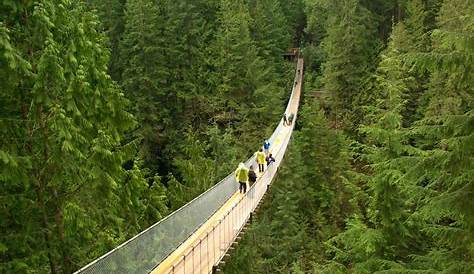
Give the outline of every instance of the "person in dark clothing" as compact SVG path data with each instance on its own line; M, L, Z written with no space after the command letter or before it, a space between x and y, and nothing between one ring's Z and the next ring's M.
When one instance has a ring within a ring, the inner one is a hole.
M294 115L292 112L288 117L288 124L291 125L293 121L294 117Z
M250 168L248 175L249 181L249 187L253 185L256 181L257 180L257 176L254 170L253 164Z
M283 125L286 126L288 122L287 116L285 112L283 115Z
M268 167L271 163L275 162L275 160L272 155L271 152L266 158L267 165Z

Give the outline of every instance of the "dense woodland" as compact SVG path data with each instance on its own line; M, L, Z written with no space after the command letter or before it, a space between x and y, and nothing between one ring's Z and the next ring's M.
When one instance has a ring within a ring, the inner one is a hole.
M0 2L0 273L71 273L154 223L216 183L256 150L280 119L293 82L294 64L280 57L290 47L301 47L305 60L305 93L297 128L279 176L256 219L224 268L224 273L473 273L474 267L474 125L473 109L474 3L470 0L139 0L59 0L27 1L5 0Z
M224 273L474 273L474 115L473 111L474 3L468 0L345 1L307 0L302 4L306 18L302 44L306 65L305 99L298 128L280 174L255 222L250 228L224 268Z

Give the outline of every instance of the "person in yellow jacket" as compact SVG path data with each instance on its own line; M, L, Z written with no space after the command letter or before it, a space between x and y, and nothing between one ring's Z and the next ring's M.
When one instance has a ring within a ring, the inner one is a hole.
M265 154L263 151L262 147L255 155L256 155L256 160L259 167L259 172L264 172L265 160L266 155Z
M245 165L244 163L240 163L238 167L235 171L235 175L236 179L239 183L239 192L242 193L246 193L247 187L247 182L249 178L249 170Z

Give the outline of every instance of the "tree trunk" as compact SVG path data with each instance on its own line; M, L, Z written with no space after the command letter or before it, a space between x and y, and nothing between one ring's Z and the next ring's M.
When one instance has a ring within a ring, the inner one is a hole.
M71 264L71 259L68 253L68 247L66 242L65 242L63 217L62 210L59 204L58 206L57 204L55 218L57 230L61 246L61 250L63 263L62 273L72 273ZM54 194L56 202L60 200L59 200L56 190Z
M48 227L48 220L47 213L44 202L43 191L43 187L40 181L39 184L37 189L36 190L38 201L38 205L40 209L42 218L42 229L45 242L47 248L47 252L51 271L52 274L54 274L58 273L56 264L54 260L53 256L51 253L52 248L51 245L52 239L51 234Z

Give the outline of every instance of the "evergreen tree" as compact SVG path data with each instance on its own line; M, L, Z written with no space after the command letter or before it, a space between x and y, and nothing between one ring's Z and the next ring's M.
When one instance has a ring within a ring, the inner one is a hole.
M304 46L305 65L306 71L312 72L307 74L307 77L313 74L317 75L321 73L321 65L325 59L324 52L322 48L322 43L327 34L328 24L328 19L333 16L334 9L332 8L333 2L328 0L314 0L310 1L305 1L305 10L307 21L305 31L305 48ZM308 84L308 77L306 80Z
M403 24L399 23L393 30L387 50L383 54L376 73L378 95L376 94L376 106L369 106L368 124L360 128L365 140L363 145L361 159L369 164L366 179L370 197L367 212L368 218L366 225L363 221L364 215L353 218L347 224L347 230L328 242L334 247L336 261L348 265L353 264L354 269L359 273L372 273L376 271L396 266L395 260L408 245L408 231L406 227L405 201L407 198L400 183L404 170L399 168L400 156L409 154L412 149L407 144L406 132L402 126L404 106L405 102L404 97L413 79L406 70L401 57L407 46L406 41L407 32Z
M357 0L348 0L335 5L332 7L338 11L335 16L331 17L328 22L329 26L326 37L323 42L323 46L326 56L326 60L323 65L323 79L324 89L330 94L332 102L332 115L338 122L353 123L355 127L361 118L356 116L354 110L368 100L364 91L364 82L368 77L372 69L372 61L374 57L375 41L375 31L371 13L357 2Z
M413 133L418 139L419 147L423 149L418 156L418 164L413 167L410 174L414 183L423 186L423 199L419 206L420 217L426 222L424 230L434 242L424 255L416 257L416 268L441 270L453 273L470 273L474 270L472 246L474 219L472 215L474 205L471 198L474 186L472 178L473 133L472 67L473 51L472 40L474 11L470 1L456 0L443 2L438 19L438 27L432 34L433 52L417 57L416 64L426 68L432 73L430 86L427 93L428 101L424 118L414 126Z
M430 47L429 32L430 30L428 22L428 9L421 0L411 0L407 2L406 13L406 17L404 20L407 32L406 38L407 44L403 53L409 56L411 55L428 52ZM410 73L415 79L412 84L407 87L411 90L407 94L406 110L403 114L404 118L403 123L405 126L409 126L413 124L413 122L419 120L422 115L419 110L420 105L424 105L422 99L425 92L428 80L428 74L426 73L415 70L411 70Z
M280 273L297 272L308 273L315 269L319 271L323 262L324 250L321 246L322 242L333 236L341 227L343 219L351 214L354 206L348 200L351 191L348 187L346 179L349 175L346 171L348 167L348 156L346 148L346 143L341 133L330 129L328 123L314 100L308 100L304 106L301 123L301 131L297 132L294 141L290 147L285 164L279 172L279 177L272 187L270 194L263 206L256 223L250 227L249 236L245 237L242 247L236 250L236 255L224 271L231 273L240 273L244 269L248 269L250 273Z
M0 157L1 161L0 172L2 206L1 225L2 229L1 242L2 251L1 272L14 273L42 272L69 273L140 230L138 220L147 206L142 195L148 186L138 165L126 171L121 165L133 159L136 149L135 142L124 144L122 136L136 125L133 117L125 111L127 103L123 95L107 74L108 53L103 47L105 38L97 29L97 18L83 8L82 4L69 1L31 1L25 3L9 2L1 4L1 62L7 65L0 68L1 84L0 100L2 108ZM156 208L160 207L162 201L156 201Z
M336 268L342 263L360 273L371 273L382 270L389 270L393 272L408 271L445 271L449 273L471 273L474 265L469 261L472 256L468 246L473 242L465 239L472 239L472 204L467 196L472 192L471 175L464 172L471 169L472 157L463 156L472 154L472 112L472 100L462 94L470 93L469 78L471 67L464 62L472 58L472 50L466 42L472 32L467 14L472 14L467 5L467 1L456 1L443 4L439 18L439 28L433 34L434 51L418 54L415 64L432 72L431 87L427 94L429 105L423 109L425 117L411 128L403 128L404 95L417 79L411 76L403 62L403 53L412 51L413 43L406 44L408 32L400 24L394 29L389 47L383 56L377 73L382 93L376 107L371 108L371 125L361 127L365 137L365 154L371 168L369 187L372 201L369 207L369 221L363 221L363 215L348 221L347 230L328 242L334 247L335 261L332 266Z
M271 121L278 121L282 110L281 101L282 91L281 87L276 86L272 79L273 73L268 69L266 64L258 54L258 50L255 41L252 39L249 26L253 23L245 1L236 1L222 0L220 4L219 19L220 24L217 33L216 42L214 46L216 54L215 63L216 74L214 76L218 83L216 93L213 98L218 106L213 118L217 125L235 128L241 143L254 144L270 134L271 127L261 130L261 124L272 124Z
M401 18L400 11L401 7L406 0L359 0L360 4L368 10L372 14L373 26L376 28L379 40L386 42L389 37L390 36L393 24L398 22Z
M387 247L396 244L403 244L399 241L404 237L403 213L404 197L401 193L400 187L397 183L402 173L391 161L410 152L410 147L406 146L407 142L402 125L404 106L406 102L404 98L410 84L414 80L404 70L404 66L399 56L403 51L406 34L404 25L401 23L394 28L386 54L382 54L382 60L379 65L378 72L379 85L381 93L377 101L377 105L373 112L373 124L361 127L361 131L367 136L366 143L366 157L373 171L370 181L370 186L373 198L371 209L374 213L373 219L375 223L380 224L380 228L387 241Z
M249 8L253 23L250 26L252 38L256 43L259 53L258 55L276 65L280 65L283 63L282 54L289 48L291 43L290 36L288 29L288 23L279 2L271 0L251 0Z
M404 22L408 31L410 35L408 39L410 40L410 44L415 51L420 52L424 52L428 50L429 44L428 29L426 21L427 21L427 12L425 7L423 1L419 0L411 0L407 2L406 14L406 18Z
M177 173L172 167L173 159L181 152L179 147L184 146L182 136L186 128L192 128L201 132L205 131L210 117L214 112L214 105L210 98L212 90L215 86L211 71L211 51L207 48L216 24L205 19L213 20L214 16L211 4L204 5L203 1L128 1L127 6L126 27L121 45L121 57L123 65L122 83L128 96L134 103L133 113L136 113L141 125L138 135L143 136L144 140L142 148L146 166L152 170L165 174L170 171Z
M124 13L126 0L88 0L86 1L92 9L95 9L99 18L102 23L102 28L108 37L108 41L107 45L110 50L109 71L112 78L116 81L120 81L123 67L120 63L120 54L119 43L124 31L125 19L125 15Z
M161 86L166 83L162 80L167 77L169 72L162 69L162 54L165 50L161 41L163 38L160 29L160 25L164 24L160 15L160 11L156 1L143 0L141 1L127 1L126 6L125 30L121 44L121 58L123 61L124 67L122 75L123 80L122 83L127 95L133 102L133 112L138 114L137 117L141 124L140 130L140 134L143 138L144 147L142 151L147 166L151 166L147 163L153 160L156 151L157 143L161 136L164 128L171 123L169 114L166 121L163 116L166 114L166 109L161 106L169 103L164 99L168 96ZM157 163L153 162L155 167Z
M295 47L299 47L303 33L306 21L306 17L304 11L304 0L278 0L282 8L283 14L286 18L286 22L288 22L288 32L293 35L293 44Z

